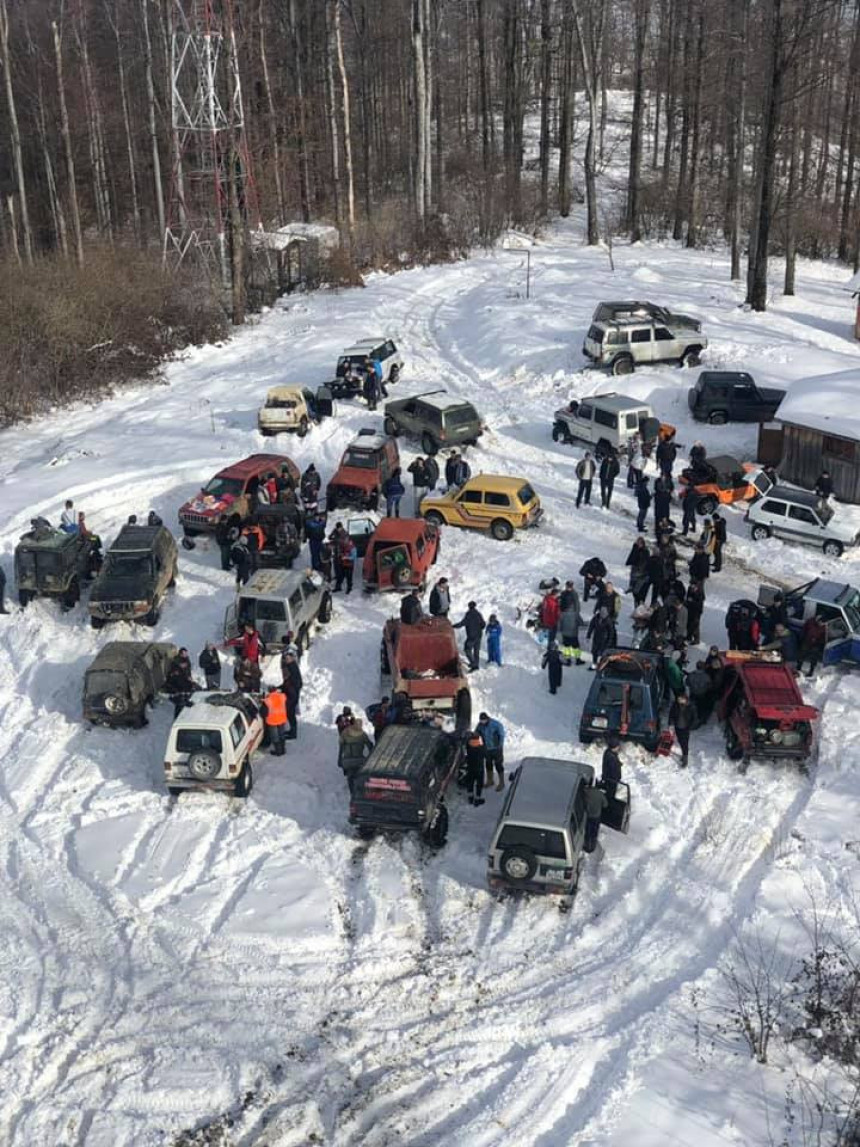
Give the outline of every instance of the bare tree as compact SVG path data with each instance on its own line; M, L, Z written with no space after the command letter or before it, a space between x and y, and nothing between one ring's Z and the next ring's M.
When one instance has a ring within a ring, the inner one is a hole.
M601 89L602 41L606 9L604 0L570 0L573 19L579 49L588 113L588 124L584 162L587 220L587 241L589 245L599 244L598 206L597 201L597 149L599 126L599 105Z
M83 240L76 177L76 173L65 90L61 33L55 20L52 25L57 83L62 132L65 154L75 245L75 252L78 263L82 265L84 260Z
M13 163L18 192L18 196L23 234L25 259L29 262L33 262L33 246L30 222L26 180L22 155L21 140L16 103L12 81L9 20L6 0L0 0L0 62L3 68L12 150Z

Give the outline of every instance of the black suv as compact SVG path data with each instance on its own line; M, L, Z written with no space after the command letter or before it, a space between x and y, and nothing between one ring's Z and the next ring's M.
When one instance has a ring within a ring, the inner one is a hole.
M471 403L451 397L443 391L433 391L389 402L385 406L384 427L386 434L393 436L404 434L420 441L423 453L434 456L441 447L475 445L483 430L480 417Z
M178 651L173 643L124 642L110 642L101 649L85 674L83 696L83 718L94 724L116 727L129 726L140 728L147 724L146 707L154 702L155 697L163 688L172 662Z
M448 812L444 802L445 792L456 774L462 751L462 739L437 728L423 725L392 725L384 729L374 749L354 777L348 818L363 836L372 835L376 830L419 831L430 844L441 847L446 841L448 829Z
M693 418L698 421L721 425L730 421L741 422L763 422L771 420L785 395L785 391L776 388L766 389L757 386L751 375L745 372L719 371L702 371L694 387L688 391L688 401Z
M71 609L80 599L82 581L89 580L98 569L101 559L99 539L92 534L68 533L54 528L44 519L33 519L31 530L21 536L14 558L15 576L19 602L23 609L34 598L41 596L58 598L65 609Z
M93 586L89 603L92 628L100 628L109 621L125 620L142 622L153 627L159 620L161 603L167 590L175 584L178 560L177 546L172 534L163 526L125 525L106 554L104 564Z

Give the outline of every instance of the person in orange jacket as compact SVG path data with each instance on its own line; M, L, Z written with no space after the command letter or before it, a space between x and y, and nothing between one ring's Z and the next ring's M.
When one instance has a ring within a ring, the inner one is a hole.
M287 699L282 687L278 686L270 689L266 696L263 706L265 714L265 721L273 755L284 755L285 749L285 738L287 723Z

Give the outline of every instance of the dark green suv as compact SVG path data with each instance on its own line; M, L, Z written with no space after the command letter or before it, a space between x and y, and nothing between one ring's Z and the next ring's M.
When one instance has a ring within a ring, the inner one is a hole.
M386 403L384 428L386 433L392 436L403 434L420 441L423 453L434 456L442 447L456 447L464 445L475 445L483 432L483 427L479 415L471 403L454 398L443 391L433 391Z
M31 530L22 535L15 551L14 566L19 603L23 608L36 597L46 596L59 599L64 608L71 608L80 600L81 583L94 575L100 562L99 540L90 534L68 533L53 527L44 519L34 519Z

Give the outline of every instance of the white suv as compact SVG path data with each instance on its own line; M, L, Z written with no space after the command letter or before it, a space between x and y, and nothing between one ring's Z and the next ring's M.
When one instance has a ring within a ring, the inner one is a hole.
M645 442L655 441L658 437L661 425L648 404L620 394L610 393L571 401L567 406L555 412L552 433L553 440L569 443L579 440L595 446L598 453L607 453L609 446L621 453L627 452L630 440L637 435Z
M686 325L666 323L660 320L645 317L592 322L583 345L583 353L598 366L608 369L614 375L633 373L634 366L676 360L683 366L699 366L701 351L708 346L708 340L700 332Z
M191 702L175 719L169 735L164 758L165 779L169 793L175 797L184 790L201 788L227 791L240 798L247 798L253 783L251 757L263 740L264 724L260 705L247 694L214 692L195 694Z
M820 547L827 556L839 557L845 548L859 544L860 537L852 527L839 520L837 513L828 501L813 493L777 485L749 507L744 519L751 523L751 536L754 541L763 540L771 535Z

